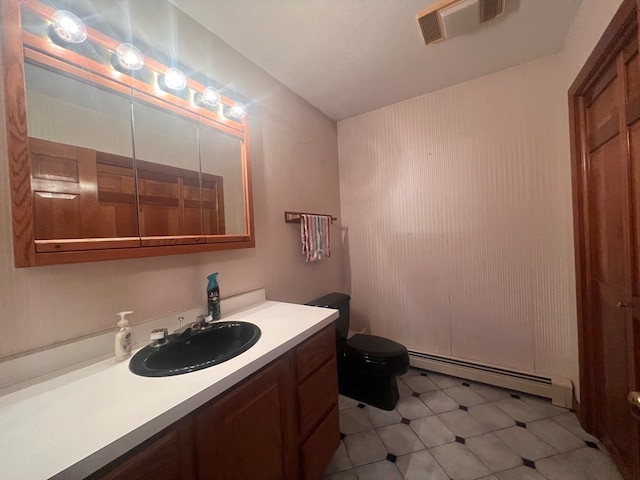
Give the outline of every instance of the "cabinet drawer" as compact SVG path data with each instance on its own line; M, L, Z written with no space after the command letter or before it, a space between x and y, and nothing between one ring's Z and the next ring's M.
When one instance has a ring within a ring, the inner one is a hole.
M303 440L308 436L314 426L316 426L331 407L337 404L338 394L336 360L334 356L312 375L301 385L298 388L300 431Z
M332 323L296 349L297 367L297 374L298 382L301 383L316 369L330 358L335 355L335 327Z
M302 464L305 480L319 480L339 445L340 439L338 407L335 404L334 407L302 447Z

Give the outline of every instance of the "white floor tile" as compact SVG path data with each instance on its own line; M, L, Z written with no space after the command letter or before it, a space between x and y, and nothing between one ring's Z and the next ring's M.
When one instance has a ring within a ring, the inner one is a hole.
M502 410L508 415L517 421L523 422L525 423L545 418L545 415L531 407L519 399L513 398L505 399L492 403Z
M389 453L398 456L414 452L425 448L423 444L410 427L403 423L382 427L377 429L378 434L383 443L386 447Z
M428 375L430 379L442 389L444 389L462 385L463 380L458 378L440 374L434 373L429 372Z
M397 468L404 477L405 480L449 480L449 477L438 463L430 452L426 450L421 451L399 457L396 462Z
M445 389L444 392L458 403L458 404L466 406L472 406L488 402L486 399L475 392L468 387L464 386L454 387Z
M478 422L487 426L492 430L496 430L509 427L515 425L515 421L501 410L490 403L483 404L469 407L468 411Z
M358 478L354 471L349 471L341 472L324 477L324 480L358 480Z
M326 469L325 474L330 474L350 469L352 468L352 465L343 442L341 442L339 446L329 464Z
M462 410L454 410L456 411L447 412L437 415L448 428L456 435L466 438L473 436L482 434L491 431L491 427L488 426L479 422L467 412Z
M339 400L339 409L343 409L356 407L357 406L359 402L357 400L341 395L340 394L338 398Z
M355 470L359 479L366 480L403 480L402 476L395 464L385 460L360 467Z
M487 400L492 402L508 398L510 398L510 392L499 388L481 384L470 383L470 388L474 391L479 394Z
M550 417L556 415L569 412L569 410L552 404L550 399L543 398L526 395L522 394L520 398L523 402L545 415L546 417Z
M598 442L598 439L590 434L583 430L575 414L571 412L562 414L552 417L552 420L559 424L577 436L585 440L594 442Z
M527 428L533 433L559 452L565 452L580 448L585 447L585 441L550 419L544 419L537 421L528 423Z
M401 422L402 417L396 409L389 411L384 410L368 405L364 410L369 420L374 427L379 427L393 424Z
M418 393L422 393L432 391L439 390L439 387L428 378L425 376L418 375L404 380L404 381L411 390Z
M454 410L459 408L459 404L450 397L442 390L435 391L420 394L420 399L427 405L432 412L436 413L442 413L448 411Z
M580 466L576 465L559 456L544 459L536 462L536 470L544 475L548 480L596 480L591 476ZM598 480L606 479L609 480L609 477L597 477Z
M366 412L360 408L356 407L354 408L345 409L339 411L340 431L347 435L371 429L374 427L370 422Z
M397 385L400 398L401 397L412 396L413 392L406 384L402 379L398 378L397 381Z
M427 416L433 414L423 402L417 397L409 396L411 397L404 397L400 398L396 406L396 410L405 418L410 419L415 419Z
M487 468L466 446L460 443L456 442L436 447L430 450L432 454L450 477L455 480L473 480L490 474L491 473Z
M522 465L522 458L514 451L503 442L493 433L486 434L473 437L466 440L466 446L493 472L499 472Z
M588 447L586 447L563 454L560 458L566 458L576 465L580 465L591 475L597 479L618 480L622 480L622 477L610 458L600 450Z
M556 450L544 442L525 428L517 427L511 427L503 430L499 430L494 432L498 437L518 454L522 457L529 460L535 461L557 454Z
M420 375L421 371L415 368L410 367L406 373L400 376L399 377L399 378L404 380L405 379L412 378L412 377Z
M388 453L374 429L346 436L343 441L352 464L354 467L385 459Z
M410 427L414 430L422 442L429 448L444 444L450 443L455 440L455 434L448 429L437 416L430 416L411 421Z
M546 480L545 477L538 472L534 469L524 466L502 472L496 474L497 480Z

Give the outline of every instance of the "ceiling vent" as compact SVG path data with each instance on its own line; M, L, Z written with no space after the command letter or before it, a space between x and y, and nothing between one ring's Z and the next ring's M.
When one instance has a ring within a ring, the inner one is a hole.
M504 13L506 0L441 0L430 7L418 13L417 18L424 40L426 44L434 43L444 39L450 38L470 32L478 28L480 24L488 21Z

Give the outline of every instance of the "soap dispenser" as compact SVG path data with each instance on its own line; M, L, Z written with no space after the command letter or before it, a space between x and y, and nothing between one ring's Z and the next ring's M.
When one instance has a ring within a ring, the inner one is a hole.
M116 361L122 361L128 358L131 354L131 346L132 340L131 335L131 331L129 327L129 321L125 316L134 312L131 311L124 311L116 313L120 316L120 320L116 323L119 329L115 336L115 355Z

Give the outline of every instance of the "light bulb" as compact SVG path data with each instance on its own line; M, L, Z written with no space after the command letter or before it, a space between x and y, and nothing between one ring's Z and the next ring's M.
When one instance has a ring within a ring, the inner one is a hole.
M181 90L185 88L187 84L187 80L186 76L183 72L178 69L174 68L169 68L164 74L161 79L161 83L168 89L172 90L177 91Z
M58 39L66 43L82 43L87 37L86 27L82 21L76 15L71 12L63 10L56 10L52 17L52 23L50 27L50 32L53 32ZM54 41L57 39L50 36Z
M221 97L220 93L215 88L211 87L207 87L202 93L196 93L195 100L196 104L211 107L217 106L220 103Z
M141 69L144 64L144 57L138 48L129 43L121 43L116 50L116 58L118 66L125 70L134 71Z
M231 119L239 121L243 120L247 114L247 107L243 104L239 102L235 102L228 110L227 115Z

